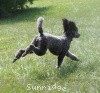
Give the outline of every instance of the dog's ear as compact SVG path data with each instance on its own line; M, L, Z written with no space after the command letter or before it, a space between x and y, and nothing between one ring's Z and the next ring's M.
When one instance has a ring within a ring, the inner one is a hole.
M68 25L69 21L67 19L63 18L62 21L63 21L63 25Z
M65 19L62 19L63 24L64 32L67 32L69 27L69 21L68 20L64 18Z

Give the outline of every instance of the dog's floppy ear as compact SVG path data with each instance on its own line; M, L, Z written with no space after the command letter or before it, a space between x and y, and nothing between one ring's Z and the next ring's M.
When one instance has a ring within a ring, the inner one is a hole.
M62 18L63 24L64 32L67 32L69 27L69 21L68 20L64 18L63 20Z

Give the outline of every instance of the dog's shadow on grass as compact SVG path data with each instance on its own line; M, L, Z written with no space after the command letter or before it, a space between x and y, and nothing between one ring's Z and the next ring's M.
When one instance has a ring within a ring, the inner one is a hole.
M57 77L62 78L66 78L70 76L70 74L75 73L76 69L77 70L79 64L80 63L75 61L71 61L67 63L58 71L57 72Z
M52 78L56 79L59 80L57 79L62 79L70 77L71 74L74 74L78 67L79 63L79 62L74 61L70 61L68 62L67 62L63 65L62 66L60 69L54 68L55 69L51 69L48 71L40 72L42 73L39 72L35 75L37 75L37 79L40 80L48 80ZM48 74L49 72L49 76Z
M2 21L3 21L4 24L9 24L7 23L11 24L15 22L17 22L24 21L22 22L27 21L32 21L36 20L37 17L42 16L47 14L47 11L52 7L35 7L26 9L20 10L18 10L12 13L9 17L3 18L0 19Z

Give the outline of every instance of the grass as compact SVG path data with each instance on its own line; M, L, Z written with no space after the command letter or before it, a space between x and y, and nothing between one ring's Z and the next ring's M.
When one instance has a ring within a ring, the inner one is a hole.
M33 2L35 3L31 6L31 9L24 10L17 13L16 12L16 16L3 19L0 20L0 93L34 93L32 92L39 93L92 93L99 93L100 91L100 29L99 31L100 25L100 11L99 13L100 7L100 0L46 0L37 0ZM71 45L70 51L74 53L79 57L81 61L80 62L76 62L71 60L70 59L65 57L62 66L61 70L58 71L55 67L57 63L57 57L53 55L48 51L45 56L39 57L34 54L28 56L19 60L15 63L13 65L12 61L14 57L14 55L18 49L26 47L32 40L33 37L38 33L36 27L36 21L39 16L43 16L45 18L44 27L44 32L48 32L52 34L59 35L61 35L63 30L62 29L62 24L61 19L65 17L71 20L75 21L79 29L81 36L79 39L74 39L74 40ZM56 88L50 90L50 86L56 86ZM33 87L33 88L38 87L40 87L35 90L31 88ZM42 90L41 87L43 86L47 87ZM65 92L64 90L63 88L65 88Z

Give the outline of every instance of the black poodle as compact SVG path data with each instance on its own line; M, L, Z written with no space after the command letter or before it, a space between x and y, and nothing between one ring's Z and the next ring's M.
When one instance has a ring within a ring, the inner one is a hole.
M21 57L23 57L27 55L28 54L34 53L38 55L39 56L41 56L45 54L48 48L49 50L52 54L59 56L58 57L58 63L57 67L60 68L64 57L66 56L72 59L72 60L79 61L79 60L75 55L70 52L69 51L70 46L71 42L73 39L74 38L79 38L80 34L78 33L78 29L74 22L72 21L70 21L66 19L62 19L63 23L64 33L62 36L57 36L47 33L43 33L42 24L44 19L43 17L39 17L37 21L37 25L38 31L40 34L33 39L32 43L25 49L23 49L19 50L15 57L13 61L14 62Z

